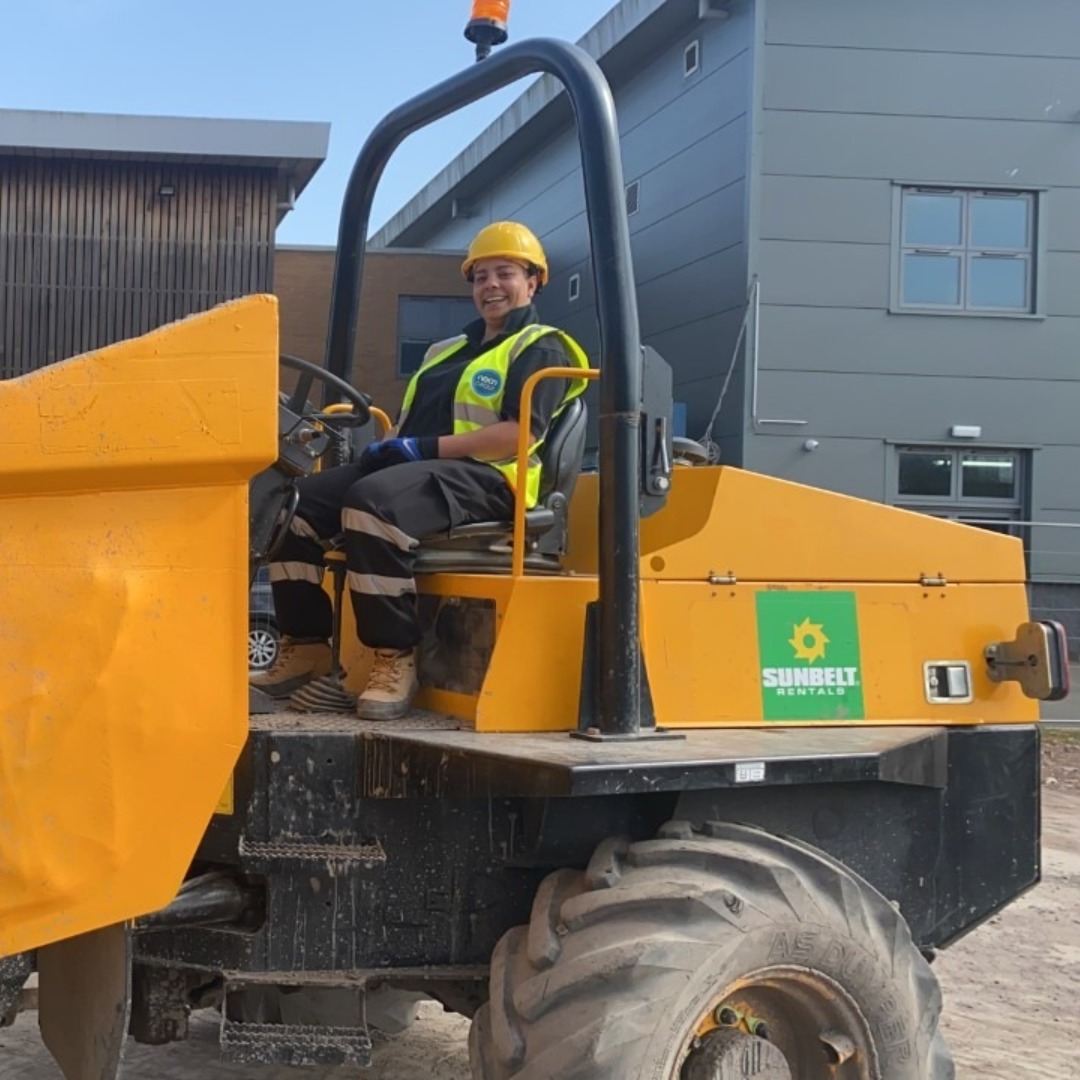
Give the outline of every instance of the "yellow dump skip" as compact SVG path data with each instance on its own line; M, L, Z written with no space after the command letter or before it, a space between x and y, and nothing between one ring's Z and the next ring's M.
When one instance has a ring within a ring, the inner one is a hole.
M247 480L277 456L277 301L261 296L238 301L147 335L0 384L0 843L0 956L20 951L156 910L173 899L247 735Z

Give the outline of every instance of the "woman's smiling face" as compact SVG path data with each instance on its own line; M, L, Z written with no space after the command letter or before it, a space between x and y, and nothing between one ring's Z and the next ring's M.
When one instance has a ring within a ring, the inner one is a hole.
M501 330L510 312L531 302L537 287L536 275L530 275L522 264L502 257L493 257L479 260L472 267L472 282L474 302L488 329Z

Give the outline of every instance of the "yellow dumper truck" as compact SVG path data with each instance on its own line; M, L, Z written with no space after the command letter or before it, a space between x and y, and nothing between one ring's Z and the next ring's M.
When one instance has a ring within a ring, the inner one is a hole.
M68 1080L115 1078L127 1036L156 1044L184 1038L192 1009L220 1009L222 1054L230 1061L303 1065L370 1061L370 1028L423 993L472 1018L471 1070L481 1080L716 1080L727 1077L910 1080L953 1076L939 1028L940 992L928 959L1039 880L1039 699L1063 695L1068 671L1060 627L1029 621L1023 553L1018 540L721 466L671 434L670 370L640 343L614 109L600 70L581 50L556 41L515 44L399 108L376 129L358 158L344 202L326 365L289 361L301 380L280 394L276 300L255 296L0 385L0 1014L15 1008L28 973L39 972L41 1031ZM295 478L361 442L370 403L348 383L371 197L387 156L408 133L488 92L539 70L563 80L579 123L601 332L598 472L580 475L585 414L575 408L544 447L543 499L536 509L424 545L418 565L425 625L419 705L404 721L377 725L340 712L249 711L245 643L249 581L295 505ZM164 679L159 657L179 658Z

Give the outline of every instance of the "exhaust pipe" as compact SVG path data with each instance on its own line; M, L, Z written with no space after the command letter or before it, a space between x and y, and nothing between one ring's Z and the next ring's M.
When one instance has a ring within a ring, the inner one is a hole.
M185 881L175 899L165 908L136 920L135 931L141 931L238 922L244 913L254 907L257 900L257 892L224 873L213 872Z

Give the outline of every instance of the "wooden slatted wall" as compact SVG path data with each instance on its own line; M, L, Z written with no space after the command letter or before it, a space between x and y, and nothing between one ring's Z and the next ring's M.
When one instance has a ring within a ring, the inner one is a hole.
M12 157L0 157L0 378L10 378L52 362L118 341L242 295L272 291L277 178L273 169Z

